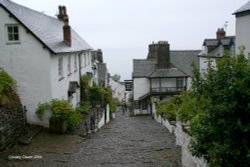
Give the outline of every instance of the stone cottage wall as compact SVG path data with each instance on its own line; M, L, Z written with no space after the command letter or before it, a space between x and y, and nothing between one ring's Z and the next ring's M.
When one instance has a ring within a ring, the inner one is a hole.
M19 106L14 108L4 107L0 107L0 150L4 149L7 146L16 143L17 138L22 134L25 133L25 114L22 108L22 106Z

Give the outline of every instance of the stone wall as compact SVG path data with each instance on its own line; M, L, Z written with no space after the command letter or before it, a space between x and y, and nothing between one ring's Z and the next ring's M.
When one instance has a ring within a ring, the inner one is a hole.
M201 158L196 158L198 157L193 156L188 147L190 139L190 136L186 133L184 132L183 128L183 124L179 121L174 121L170 122L166 119L161 118L161 115L157 116L155 112L154 115L154 117L156 121L160 123L170 131L170 132L175 134L176 140L176 145L182 146L181 147L182 159L182 163L183 167L195 167L193 166L200 167L206 167L208 166L205 160Z
M92 109L92 111L89 115L85 116L83 124L79 125L82 127L80 127L82 131L84 136L87 136L88 134L96 131L106 124L110 122L110 109L108 105L107 105L105 109L104 108L96 109Z
M25 114L22 108L22 106L19 106L14 108L4 107L0 107L0 150L4 149L6 147L15 143L16 143L18 137L24 133L26 132L25 127Z

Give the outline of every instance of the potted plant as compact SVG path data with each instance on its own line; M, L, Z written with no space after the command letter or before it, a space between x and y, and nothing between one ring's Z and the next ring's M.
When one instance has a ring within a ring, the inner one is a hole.
M45 103L39 105L38 110L37 108L36 113L41 121L44 114L46 111L50 111L51 112L51 116L49 122L49 127L51 132L54 133L64 133L68 130L67 129L71 128L77 124L80 123L81 119L81 114L74 110L72 106L68 101L64 100L62 100L54 99L49 102Z

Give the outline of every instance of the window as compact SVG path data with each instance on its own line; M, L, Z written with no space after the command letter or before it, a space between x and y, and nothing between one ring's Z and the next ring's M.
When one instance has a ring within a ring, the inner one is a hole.
M134 109L139 109L139 102L140 101L136 100L134 102Z
M87 56L84 52L84 67L88 66L87 65Z
M61 57L63 56L59 57L58 62L58 70L59 80L63 79L63 57Z
M71 56L69 54L68 59L68 75L71 75Z
M19 30L18 25L8 25L6 26L7 32L7 42L11 42L9 43L14 42L19 42Z
M176 87L179 88L183 88L184 86L184 79L182 78L177 78L176 81Z
M147 102L146 101L142 101L141 104L141 109L143 110L147 110Z
M75 54L74 59L74 68L76 72L77 70L77 54Z

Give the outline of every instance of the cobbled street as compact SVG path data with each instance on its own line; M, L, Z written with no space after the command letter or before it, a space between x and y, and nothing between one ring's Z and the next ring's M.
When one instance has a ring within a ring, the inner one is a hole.
M115 119L95 133L90 135L85 139L78 131L75 135L70 134L60 135L50 134L47 129L42 130L33 140L30 145L17 145L13 148L4 152L1 156L0 166L31 167L90 167L177 167L181 166L181 157L180 148L175 145L174 136L168 132L166 128L163 127L148 116L129 117L127 112L123 116L122 112L118 112ZM21 156L21 160L16 159Z

